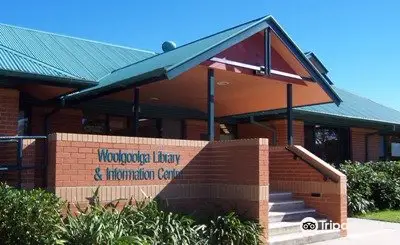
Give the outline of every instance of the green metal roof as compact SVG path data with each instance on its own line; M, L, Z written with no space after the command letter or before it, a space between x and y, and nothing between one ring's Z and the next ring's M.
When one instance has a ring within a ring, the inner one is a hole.
M24 73L55 77L76 79L90 81L97 81L113 71L120 68L155 55L155 53L136 49L82 39L51 33L34 30L2 24L0 24L0 72L9 72Z
M336 125L343 124L378 125L383 124L381 125L393 124L400 125L400 111L391 108L375 102L369 99L352 93L343 89L332 86L333 88L343 101L338 106L333 103L330 103L292 108L294 117L299 119L306 120L311 119L316 122L330 121ZM248 118L252 116L259 118L259 120L266 119L269 117L277 117L286 116L286 109L279 109L275 110L263 111L260 112L237 115L230 118L240 120Z
M114 71L112 73L100 80L98 85L66 96L65 99L78 99L87 95L91 95L115 88L122 88L141 80L148 79L154 77L171 78L177 74L168 76L167 72L180 65L184 64L189 60L195 58L216 45L250 28L256 24L263 22L264 18L260 18L232 28L223 31L187 44L176 48L168 52L165 52ZM212 56L200 60L196 63L200 63ZM262 30L259 26L256 32ZM267 26L265 22L263 29Z
M0 46L0 69L7 71L12 71L26 73L31 73L45 75L45 76L60 77L75 79L78 79L75 76L36 60L3 46Z
M300 107L293 109L297 112L308 114L317 114L321 116L335 116L340 117L344 119L357 119L365 121L384 123L396 124L400 124L400 112L396 110L386 106L382 105L371 100L354 94L343 89L338 88L335 86L333 86L334 89L339 95L342 99L342 102L339 107L332 103L326 104L317 105Z
M139 86L145 83L166 79L171 79L188 70L228 48L238 43L262 30L270 27L296 57L305 67L311 75L314 81L318 82L324 90L328 93L335 103L340 103L340 98L331 87L324 77L310 62L297 46L275 20L272 16L267 16L251 21L217 33L179 47L171 51L162 53L114 71L100 80L98 85L64 96L63 100L79 100L85 97L95 97L100 94L119 90L131 86Z
M0 74L7 74L12 73L19 75L33 74L44 80L48 78L60 78L61 83L70 80L81 81L92 87L63 96L63 100L79 100L85 97L95 97L100 94L121 90L129 86L136 86L148 82L152 82L164 79L171 79L188 70L228 48L238 43L264 29L270 27L294 55L310 73L313 80L319 83L324 90L329 94L336 104L341 100L326 80L309 61L297 46L275 20L272 16L265 16L206 37L164 53L158 54L151 52L76 38L40 31L0 24L0 46L1 50L0 65Z

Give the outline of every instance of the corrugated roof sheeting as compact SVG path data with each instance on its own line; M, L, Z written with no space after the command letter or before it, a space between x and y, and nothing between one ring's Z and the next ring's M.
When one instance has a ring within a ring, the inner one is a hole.
M301 107L293 109L297 111L315 113L323 115L327 115L338 116L348 118L366 120L387 123L400 124L400 112L394 109L385 106L375 102L369 99L356 95L345 90L335 87L333 87L335 91L339 94L343 101L338 107L334 104L325 104Z
M85 80L96 81L115 70L155 55L156 53L124 47L76 38L50 33L0 24L0 45L37 60L71 75ZM21 72L29 71L28 67L21 67Z
M27 73L32 74L38 74L47 76L67 78L76 79L76 77L74 77L47 66L41 63L12 51L9 50L0 46L0 69L2 70Z
M100 81L100 85L107 85L116 81L120 81L128 78L133 77L137 74L139 74L150 71L155 70L159 68L168 68L178 64L187 60L203 52L229 37L230 37L251 26L257 23L263 19L258 19L247 23L228 29L204 38L195 41L179 47L171 51L162 53L150 58L137 63L115 71Z

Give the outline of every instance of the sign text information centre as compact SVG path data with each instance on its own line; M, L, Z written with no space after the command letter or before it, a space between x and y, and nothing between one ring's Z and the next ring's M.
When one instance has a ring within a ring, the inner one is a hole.
M176 178L180 176L180 170L175 168L180 164L181 155L179 154L161 151L152 151L152 152L136 150L131 151L127 150L111 150L107 148L98 148L98 159L99 163L116 163L122 165L128 165L130 169L114 167L108 167L103 170L101 166L97 167L95 170L94 178L96 181L105 180L109 181L116 180L153 180L157 178L161 180L164 179L166 180ZM147 168L146 164L153 163L158 164L157 168ZM105 173L105 176L102 174Z

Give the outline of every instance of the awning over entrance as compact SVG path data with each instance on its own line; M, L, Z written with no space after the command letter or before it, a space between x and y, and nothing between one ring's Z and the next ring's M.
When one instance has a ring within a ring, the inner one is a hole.
M221 117L280 108L286 108L286 86L287 82L274 78L237 73L230 71L215 69L215 117ZM140 104L164 105L185 107L202 111L207 113L207 75L208 67L200 65L190 70L171 80L165 80L141 86L140 89ZM293 82L293 105L297 106L332 102L332 100L321 88L317 83L308 81ZM132 89L127 89L105 96L106 99L132 101L134 96Z
M134 101L132 88L140 88L140 103L182 106L207 112L208 85L208 69L214 69L215 95L215 116L220 117L275 109L286 108L287 104L286 92L287 84L292 84L293 95L292 106L300 106L333 102L340 103L340 99L330 85L271 16L267 16L226 30L149 58L113 72L101 79L96 86L65 95L60 98L67 104L96 98L105 97L117 100Z

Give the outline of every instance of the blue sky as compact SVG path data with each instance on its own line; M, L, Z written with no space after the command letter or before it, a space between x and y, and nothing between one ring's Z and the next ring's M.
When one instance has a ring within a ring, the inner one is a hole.
M351 1L340 0L330 1L313 0L291 1L250 0L246 1L232 0L171 0L167 1L155 0L114 0L110 1L78 0L59 1L41 0L30 1L22 0L2 0L0 22L42 30L149 50L160 51L162 41L173 40L180 45L215 32L271 13L301 48L304 51L314 51L329 70L329 75L337 86L400 110L400 79L397 73L400 68L400 17L400 1L371 1L367 0Z

